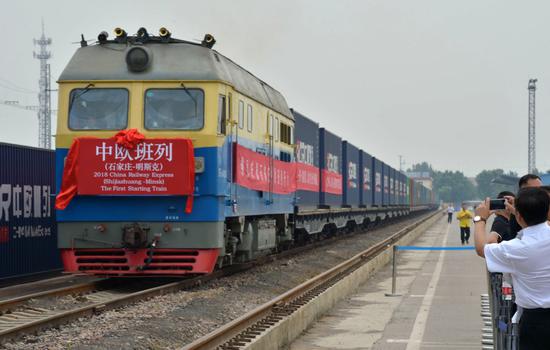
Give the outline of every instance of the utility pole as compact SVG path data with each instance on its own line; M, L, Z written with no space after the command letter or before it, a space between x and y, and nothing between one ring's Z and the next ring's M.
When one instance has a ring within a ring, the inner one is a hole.
M38 96L39 102L38 116L39 124L39 129L38 146L42 148L51 149L51 105L50 66L47 62L51 56L51 52L47 51L47 48L52 42L51 38L46 38L44 30L44 23L42 19L42 34L40 39L34 39L34 44L39 46L39 52L33 52L34 57L40 61L40 69L39 92Z
M533 173L536 169L536 142L535 111L535 99L536 85L537 79L529 79L528 88L528 173Z
M399 170L401 173L403 169L403 165L405 165L405 160L404 162L403 157L402 155L398 155L399 159Z

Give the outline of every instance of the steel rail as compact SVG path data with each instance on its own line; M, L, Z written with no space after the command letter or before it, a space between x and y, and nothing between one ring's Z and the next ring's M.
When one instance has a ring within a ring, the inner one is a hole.
M319 289L317 295L365 263L383 252L408 233L412 231L427 219L439 214L439 210L431 214L423 217L412 224L400 230L394 234L351 258L295 287L266 303L189 344L182 348L186 350L223 349L237 349L246 344L247 340L250 340L275 324L283 318L314 298L315 289ZM326 282L330 285L323 286ZM290 306L287 311L285 306Z
M38 292L26 294L18 297L0 300L0 315L8 311L11 311L32 299L47 297L66 296L64 295L78 294L90 292L101 288L100 284L105 282L108 279L100 279L94 281L76 284Z

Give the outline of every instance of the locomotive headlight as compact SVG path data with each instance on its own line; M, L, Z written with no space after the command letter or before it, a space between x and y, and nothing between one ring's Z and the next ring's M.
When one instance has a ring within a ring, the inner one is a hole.
M104 43L106 42L108 37L108 33L106 31L102 31L98 36L98 40L100 43Z
M171 35L170 31L164 27L161 27L159 30L159 36L163 38L165 37L169 38Z
M203 173L205 170L205 162L204 157L196 157L194 158L195 162L195 173Z
M143 71L149 67L151 59L151 55L150 51L146 48L141 46L133 46L127 50L126 57L126 61L129 71L139 72Z
M123 38L127 36L127 34L125 30L121 28L118 27L114 29L114 33L117 38Z

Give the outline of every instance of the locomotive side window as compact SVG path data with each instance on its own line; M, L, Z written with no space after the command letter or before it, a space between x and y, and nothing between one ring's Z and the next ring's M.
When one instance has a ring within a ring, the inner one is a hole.
M285 144L290 145L292 144L291 137L291 127L281 122L280 125L280 141Z
M203 90L182 88L184 89L148 89L145 94L145 128L152 130L198 130L202 128L204 123L204 95Z
M250 132L252 132L253 128L253 109L251 105L249 103L247 106L247 130Z
M73 89L70 94L69 99L69 128L73 130L120 130L127 127L128 117L128 91L125 89L85 88L83 89Z
M275 135L275 141L278 141L279 139L279 118L277 117L275 117L274 125L273 130Z
M225 134L226 130L226 97L223 95L219 95L218 110L218 125L217 132L220 134Z
M238 125L240 129L243 129L244 125L244 102L240 100L239 99L238 120Z

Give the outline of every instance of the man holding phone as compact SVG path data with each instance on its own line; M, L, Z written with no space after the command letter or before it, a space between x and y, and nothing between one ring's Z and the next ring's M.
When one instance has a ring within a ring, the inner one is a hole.
M460 228L460 232L462 245L469 244L470 232L470 223L474 216L473 213L467 210L467 205L463 202L461 209L456 216L459 221Z
M519 340L521 350L535 350L550 349L550 293L550 265L547 260L550 253L550 227L547 221L550 207L550 198L545 190L534 187L527 187L520 190L515 201L516 220L522 229L516 238L497 244L489 244L485 232L485 224L490 215L490 200L488 199L476 208L475 227L475 244L477 253L486 259L487 268L491 272L511 273L516 298L515 302L520 307ZM506 205L510 204L507 196Z
M506 207L505 198L515 198L515 194L509 191L501 191L497 196L497 200L490 200L490 209L495 215L491 228L490 232L490 236L488 237L489 243L499 243L502 241L506 241L510 240L514 238L511 233L510 223L510 219L511 213Z

